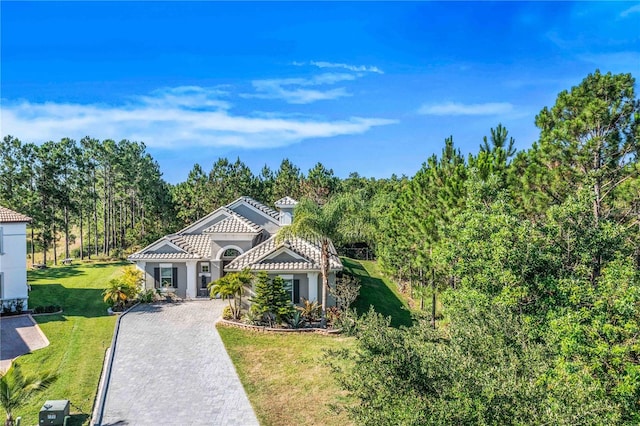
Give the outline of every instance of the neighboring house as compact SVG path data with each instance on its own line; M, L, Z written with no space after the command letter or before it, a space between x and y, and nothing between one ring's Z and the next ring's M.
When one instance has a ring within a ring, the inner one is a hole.
M321 300L322 284L320 263L321 253L319 242L296 238L280 243L276 242L276 234L281 226L291 224L296 201L289 197L284 197L275 203L276 211L249 197L241 197L231 203L218 209L178 232L164 237L128 257L145 275L145 287L171 291L184 298L209 297L207 284L230 272L240 271L248 267L253 272L266 271L270 277L281 276L294 303L300 303L300 299ZM332 243L330 249L330 284L334 285L336 272L342 270L342 264ZM328 305L334 304L333 299L329 297Z
M1 206L0 207L0 307L15 310L17 304L22 304L22 309L26 310L28 306L28 292L26 268L26 224L31 222L31 218Z

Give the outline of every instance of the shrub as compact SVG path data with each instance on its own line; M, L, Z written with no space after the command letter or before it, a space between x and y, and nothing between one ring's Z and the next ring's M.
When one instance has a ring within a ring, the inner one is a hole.
M260 315L256 313L254 309L250 309L243 315L242 320L242 322L246 324L253 325L259 325L260 323Z
M341 329L343 334L350 336L355 334L357 330L357 315L356 311L352 309L348 309L348 310L341 312L333 322L333 327L337 329Z
M289 320L289 324L290 324L292 328L297 329L303 327L305 322L305 319L301 311L302 310L296 310L293 314Z
M358 279L350 275L345 274L337 280L335 288L330 288L330 292L336 300L336 304L340 310L345 311L356 299L359 295L361 285Z
M318 321L320 319L321 311L321 305L316 301L312 302L306 299L303 299L302 307L297 307L297 312L300 312L303 320L305 321L312 322Z
M137 298L139 302L144 303L150 303L154 301L156 297L156 293L155 289L148 289L143 291L142 291L138 294Z
M46 306L37 306L33 309L33 313L35 314L48 313L52 313L57 312L61 310L61 307L58 305L48 305Z
M226 320L230 320L234 318L233 311L232 313L232 309L230 306L226 305L223 310L222 317L222 318Z

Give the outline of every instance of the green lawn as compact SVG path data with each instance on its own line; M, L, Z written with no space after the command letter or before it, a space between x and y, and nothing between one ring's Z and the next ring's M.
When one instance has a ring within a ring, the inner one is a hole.
M359 314L367 312L372 305L377 313L378 312L385 316L391 316L391 325L395 327L404 326L411 326L413 323L410 310L407 304L406 297L399 293L395 284L382 276L375 261L371 261L357 260L343 257L341 259L344 266L344 272L351 274L359 278L361 282L360 294L353 305Z
M345 412L333 412L330 406L345 402L345 393L340 390L327 364L327 356L323 350L350 347L354 344L354 338L306 334L273 334L220 326L218 329L261 424L266 425L288 425L292 424L307 425L339 425L350 424ZM411 313L407 305L405 297L398 293L395 285L381 276L375 262L342 258L345 271L358 277L362 285L359 296L354 305L359 314L365 313L372 304L375 310L386 316L390 316L392 326L412 326Z
M280 334L246 330L219 325L218 329L227 350L234 364L261 425L341 425L350 424L345 412L336 413L331 408L331 404L339 403L345 399L344 394L333 380L324 349L337 349L353 344L353 338L306 333L298 334Z
M28 280L32 287L29 297L29 307L33 308L39 305L60 305L64 311L62 314L34 317L50 342L49 346L16 359L26 374L42 371L51 371L57 374L58 378L50 388L37 394L22 408L13 415L23 416L23 425L38 425L38 412L46 399L68 399L72 402L73 425L88 424L97 388L106 348L110 346L115 324L116 317L106 315L106 305L102 300L102 291L110 279L120 274L125 263L95 263L81 265L65 266L28 272Z

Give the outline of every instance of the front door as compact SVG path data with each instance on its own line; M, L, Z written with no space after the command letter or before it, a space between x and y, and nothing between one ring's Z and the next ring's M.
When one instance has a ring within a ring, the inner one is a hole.
M207 287L208 281L208 277L204 275L201 276L200 285L198 291L198 297L205 297L209 296L209 291Z

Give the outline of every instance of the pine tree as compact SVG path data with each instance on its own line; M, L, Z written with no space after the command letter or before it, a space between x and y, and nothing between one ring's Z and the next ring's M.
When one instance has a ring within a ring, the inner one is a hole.
M284 288L284 284L281 277L274 277L271 281L265 271L258 274L254 290L255 296L250 299L253 311L268 318L270 325L273 325L275 319L276 324L280 323L293 313L294 308L291 301L290 296Z

